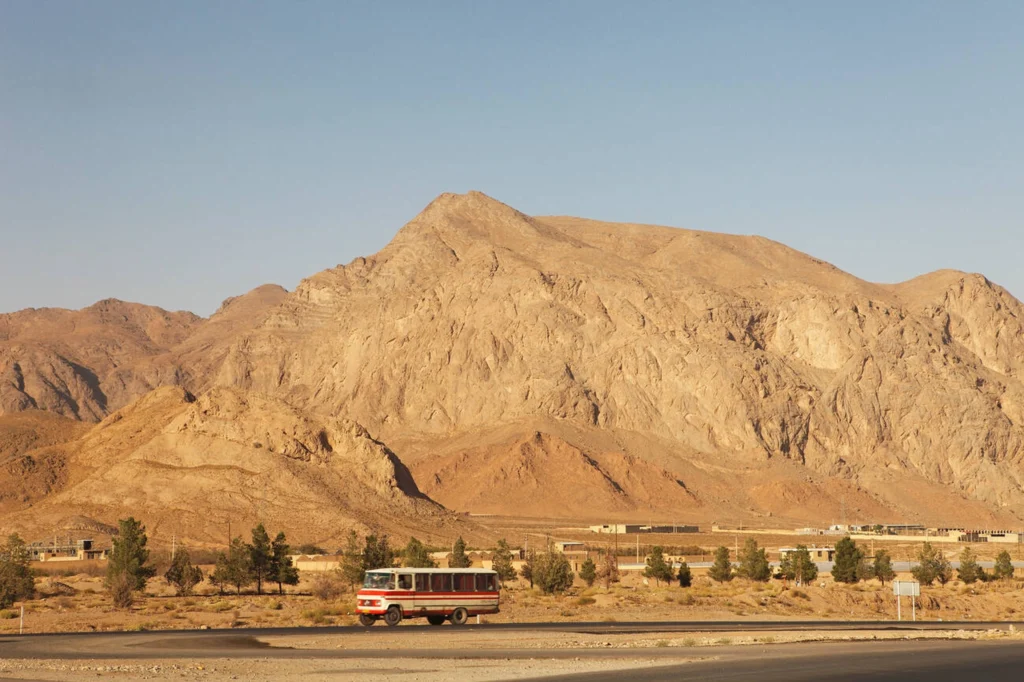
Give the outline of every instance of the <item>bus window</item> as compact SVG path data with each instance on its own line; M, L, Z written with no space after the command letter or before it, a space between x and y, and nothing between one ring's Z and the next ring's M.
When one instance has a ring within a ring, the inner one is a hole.
M400 574L398 577L398 589L403 590L413 590L413 578L411 574Z
M477 574L476 579L476 591L481 592L489 592L496 591L495 576L491 574Z
M455 574L455 592L471 592L475 591L474 580L474 574L469 574L464 573L460 574Z
M419 573L415 575L415 588L417 592L426 592L430 591L429 578L429 574Z
M452 574L433 574L431 577L431 588L433 592L452 592Z
M393 574L382 572L366 572L363 588L372 589L393 589Z

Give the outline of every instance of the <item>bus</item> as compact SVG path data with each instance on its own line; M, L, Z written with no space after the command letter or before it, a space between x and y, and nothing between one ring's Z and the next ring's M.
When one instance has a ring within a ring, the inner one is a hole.
M357 609L361 625L369 627L382 617L387 626L396 626L405 618L425 617L431 625L442 625L446 620L455 625L462 625L473 615L499 613L499 584L497 575L493 570L448 568L442 569L386 568L366 571L363 588L357 593Z

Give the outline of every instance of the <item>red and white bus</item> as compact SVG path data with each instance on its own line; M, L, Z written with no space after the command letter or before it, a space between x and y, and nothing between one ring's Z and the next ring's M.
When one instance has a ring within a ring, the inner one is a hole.
M499 613L499 583L495 571L480 569L431 569L391 568L366 571L363 588L357 594L357 609L361 625L371 626L381 617L388 626L397 626L404 618L425 617L431 625L441 625L447 620L456 625L464 624L471 615Z

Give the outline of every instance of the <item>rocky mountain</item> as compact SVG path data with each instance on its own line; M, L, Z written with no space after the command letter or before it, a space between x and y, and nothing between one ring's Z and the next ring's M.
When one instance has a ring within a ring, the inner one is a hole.
M52 483L21 492L13 520L52 523L71 516L109 521L130 502L159 523L185 523L193 534L214 536L231 515L316 527L322 536L344 526L386 527L399 534L462 523L434 502L456 511L574 518L822 524L841 521L906 521L959 525L1015 525L1024 513L1024 344L1022 303L982 276L943 270L899 285L871 284L768 239L562 217L530 217L480 193L440 196L377 254L313 275L291 293L271 287L229 302L209 320L106 301L119 313L30 311L6 317L0 332L1 406L7 414L35 406L84 420L106 419L83 436L16 456L44 454L62 463ZM102 322L71 324L72 315Z
M203 389L234 336L258 322L263 311L282 300L288 293L280 287L268 285L226 302L208 321L188 312L169 312L159 308L109 299L78 311L58 309L27 310L0 316L0 415L29 410L39 410L94 423L158 386L181 385L193 390Z

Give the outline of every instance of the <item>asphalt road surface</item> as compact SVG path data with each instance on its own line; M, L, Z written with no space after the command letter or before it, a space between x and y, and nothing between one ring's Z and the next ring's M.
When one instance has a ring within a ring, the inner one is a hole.
M33 634L0 636L0 658L107 658L115 648L118 656L132 659L165 658L169 655L184 657L251 656L292 656L288 649L267 650L257 638L298 636L345 635L357 636L368 646L372 646L373 637L381 635L415 637L426 631L439 634L461 635L476 632L522 632L541 631L598 634L636 634L706 632L837 631L904 631L909 634L922 630L1024 630L1024 622L944 621L831 621L827 620L615 622L506 623L457 626L427 626L421 619L393 628L380 624L367 628L359 626L264 628L246 628L215 630L185 630L138 632L100 632ZM366 648L359 652L372 658L382 652Z
M927 642L872 642L734 647L724 647L719 658L633 670L628 674L629 682L733 682L749 680L760 682L841 682L852 681L889 682L923 680L930 682L1020 682L1024 677L1024 642L931 641ZM587 674L537 678L547 682L624 682L622 672L592 672Z

